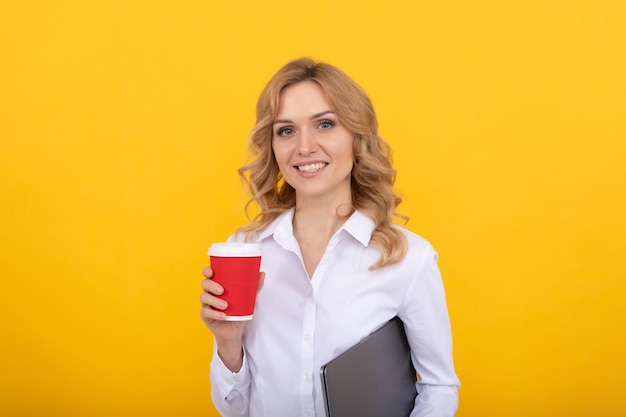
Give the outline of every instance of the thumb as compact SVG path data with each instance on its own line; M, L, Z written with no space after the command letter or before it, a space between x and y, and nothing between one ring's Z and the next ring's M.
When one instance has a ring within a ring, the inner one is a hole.
M257 295L259 291L260 292L264 284L265 276L265 272L260 272L259 277L258 288L257 293Z

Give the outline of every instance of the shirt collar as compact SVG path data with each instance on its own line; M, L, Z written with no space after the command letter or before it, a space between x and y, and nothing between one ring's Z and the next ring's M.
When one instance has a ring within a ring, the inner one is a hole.
M367 247L376 226L374 220L370 217L362 212L355 210L355 211L342 226L339 230L344 230L364 246Z
M258 241L262 241L266 238L275 234L284 234L293 235L293 225L292 225L295 208L290 208L292 209L287 210L280 215L273 221L264 229L259 233Z
M364 246L368 246L370 240L376 226L374 220L370 217L362 212L356 210L338 230L337 235L344 230ZM258 241L261 241L268 237L273 235L282 236L293 236L293 227L292 223L295 209L291 208L283 213L258 234Z

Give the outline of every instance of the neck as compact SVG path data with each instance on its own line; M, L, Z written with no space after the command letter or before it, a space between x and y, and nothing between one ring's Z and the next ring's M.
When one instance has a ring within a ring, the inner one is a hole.
M353 212L354 210L350 204L339 205L337 206L304 204L300 206L296 205L293 221L294 234L299 241L322 241L327 242L342 225Z

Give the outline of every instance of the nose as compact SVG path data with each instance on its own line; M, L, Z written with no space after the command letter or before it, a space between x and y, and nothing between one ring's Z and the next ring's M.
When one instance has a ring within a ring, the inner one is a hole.
M313 153L317 150L317 144L314 133L310 132L306 129L302 129L298 137L298 141L297 150L300 155L307 155Z

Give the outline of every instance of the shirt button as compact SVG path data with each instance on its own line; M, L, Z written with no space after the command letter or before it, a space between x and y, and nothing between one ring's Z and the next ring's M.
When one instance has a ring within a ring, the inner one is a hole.
M308 332L306 332L304 336L304 340L307 342L310 341L311 337L310 333Z
M308 410L304 410L304 415L307 417L313 416L312 415L312 411L307 409Z
M313 292L311 289L307 294L307 296L309 299L313 298Z

